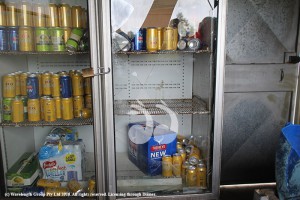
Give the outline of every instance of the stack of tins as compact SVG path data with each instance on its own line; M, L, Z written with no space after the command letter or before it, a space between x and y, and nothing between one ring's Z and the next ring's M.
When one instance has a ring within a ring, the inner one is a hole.
M207 171L206 167L205 162L201 157L200 150L195 143L193 136L189 139L183 137L179 135L177 137L178 142L177 143L177 153L170 155L164 155L162 158L162 176L167 178L174 177L181 177L185 186L188 187L198 187L201 189L207 189Z
M5 75L2 79L3 85L2 91L3 93L3 121L17 123L25 121L36 122L43 120L47 122L55 122L57 119L70 120L74 118L91 118L92 112L91 78L83 78L81 72L77 70L70 70L70 73L63 71L55 73L49 72L39 73L17 72Z
M87 28L87 10L79 6L71 6L65 3L58 5L52 3L48 4L42 3L38 3L32 4L23 0L21 3L8 2L6 3L0 2L0 40L4 42L0 44L0 51L26 51L24 52L33 51L65 51L66 44L71 34L72 28L77 30L74 32L79 32L83 34L83 30Z

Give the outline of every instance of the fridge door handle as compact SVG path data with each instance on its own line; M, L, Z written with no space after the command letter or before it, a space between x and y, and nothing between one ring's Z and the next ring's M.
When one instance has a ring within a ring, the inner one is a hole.
M108 66L108 70L106 71L104 71L105 67L98 67L97 70L98 68L98 73L94 75L96 76L108 74L109 74L111 70Z

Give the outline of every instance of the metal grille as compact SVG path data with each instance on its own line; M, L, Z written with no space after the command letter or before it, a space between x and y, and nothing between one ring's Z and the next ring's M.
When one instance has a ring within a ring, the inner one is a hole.
M202 53L210 53L212 52L208 49L204 50L196 50L198 51L184 50L181 51L177 50L163 50L155 52L141 51L131 51L127 52L121 51L115 53L119 54L170 54L179 53L177 54L186 53L197 53L195 54Z
M159 100L155 99L137 100L119 100L115 101L115 114L120 115L143 115L147 114L154 115L164 115L169 113L167 111L158 107L162 106L172 111L176 114L206 114L210 113L205 102L196 96L191 99L167 99Z
M1 126L6 127L16 127L39 126L77 126L88 125L92 125L93 123L93 118L81 119L83 118L74 118L76 119L68 120L64 120L60 119L54 122L47 122L43 121L35 122L31 122L27 121L19 123L6 122L2 122L1 125Z
M39 52L35 51L21 52L14 52L2 51L1 50L0 55L74 55L89 54L89 52L69 52L65 51L59 52L51 51Z

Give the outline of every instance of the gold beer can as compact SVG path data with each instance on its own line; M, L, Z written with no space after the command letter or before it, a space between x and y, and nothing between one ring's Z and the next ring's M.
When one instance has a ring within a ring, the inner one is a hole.
M34 27L46 27L46 17L45 8L44 4L35 4L34 7L33 17L33 21Z
M181 142L177 142L176 147L177 152L180 150L178 149L183 149L183 146Z
M172 168L173 168L172 166L173 160L171 155L164 155L162 158L162 176L165 177L171 177L173 176L173 172Z
M171 27L165 27L163 30L163 38L162 49L165 50L176 50L177 48L177 42L175 48L174 46L174 41L177 36L177 35L175 36L176 33L175 28ZM178 42L178 39L177 40Z
M91 77L86 77L88 78L84 78L84 94L87 95L91 95L92 93L92 81Z
M189 166L187 170L186 179L186 183L188 187L193 187L197 185L197 178L196 171L196 167L192 166Z
M80 6L72 6L71 12L72 16L72 27L75 28L80 28L84 27L82 25L82 7Z
M61 102L62 108L62 119L67 120L69 120L74 119L73 106L73 99L71 98L62 98L61 100L62 104Z
M24 120L24 108L23 101L21 100L22 99L17 97L13 100L12 105L12 122L16 123L23 122Z
M206 172L207 172L205 164L202 162L200 162L197 166L196 172L197 176L197 183L196 185L202 189L206 189L207 187L207 176Z
M61 96L60 91L60 75L56 73L55 75L54 73L51 77L51 93L53 97L59 97Z
M64 3L60 5L58 9L59 11L59 26L62 27L66 28L66 27L68 28L72 27L71 10L71 8L69 4Z
M32 27L19 27L19 47L20 51L33 51L34 49L34 40L33 31Z
M19 26L32 27L33 23L32 10L32 6L29 2L23 1L22 3L21 1L20 9L20 13Z
M71 77L75 74L76 70L69 70L68 75Z
M16 27L14 26L19 26L18 19L18 11L17 4L12 2L8 2L6 5L7 13L7 26L11 26Z
M83 77L81 73L76 72L74 75L72 75L70 74L72 80L72 84L73 96L80 96L84 95L83 82Z
M56 117L56 108L54 99L50 97L46 97L48 98L45 98L43 102L44 106L44 120L48 122L53 122L57 120Z
M6 11L6 6L4 2L0 2L0 26L7 26Z
M15 73L16 85L16 96L21 95L20 80L20 74L23 72L17 72Z
M73 99L73 105L74 117L76 118L80 118L82 113L82 109L84 108L84 101L83 96L74 96Z
M82 9L82 28L86 29L88 26L88 22L87 18L88 18L87 14L87 10L83 8Z
M174 33L173 46L173 50L177 50L178 38L178 29L176 28L173 29Z
M189 155L189 162L191 165L195 165L199 163L198 162L200 158L200 152L199 148L198 148L195 146L193 146Z
M70 36L71 32L71 28L63 28L64 36L64 41L65 45Z
M55 104L56 108L56 117L57 119L61 119L62 118L62 114L61 101L61 97L54 97Z
M156 52L158 49L158 33L157 28L151 27L152 28L147 28L146 37L146 47L147 51L152 52Z
M52 74L50 72L46 72L42 74L42 86L43 92L42 90L43 95L51 95L51 80Z
M59 26L58 11L57 5L53 3L50 3L48 6L47 10L46 21L47 27L57 27Z
M93 104L92 103L92 95L85 95L85 107L88 108L92 109Z
M179 153L175 153L174 155L173 153L173 163L172 161L173 167L173 172L174 176L179 177L181 176L182 159L181 155Z
M162 50L163 36L163 29L161 27L157 27L158 36L157 39L158 46L158 50Z
M188 161L184 161L182 165L181 172L181 176L184 181L186 181L186 176L188 167L190 166Z
M36 72L37 77L38 77L39 91L39 96L42 96L43 94L43 89L42 78L42 74L38 72Z
M47 96L42 96L40 99L40 114L41 120L44 120L44 102L45 98L49 97Z
M186 159L186 151L183 149L179 149L178 152L181 156L182 157L182 161L185 161Z
M28 121L35 122L39 121L41 120L40 107L40 100L38 99L28 99L27 107L28 111Z
M9 75L4 75L2 78L2 91L3 95L1 95L5 98L14 98L16 95L16 79L14 74L7 74Z
M81 111L81 117L86 119L87 118L91 118L92 116L92 109L88 108L83 108Z
M27 81L28 73L24 72L25 73L21 73L20 76L20 91L22 96L26 96L27 94Z

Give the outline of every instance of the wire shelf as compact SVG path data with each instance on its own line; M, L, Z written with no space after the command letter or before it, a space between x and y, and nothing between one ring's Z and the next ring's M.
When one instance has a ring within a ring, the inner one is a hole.
M134 100L116 100L114 104L115 108L115 114L120 115L147 115L145 114L154 115L165 115L173 112L176 114L209 114L210 112L207 107L206 103L198 97L194 97L191 99L168 99L158 100L154 99Z
M123 51L119 51L115 53L118 54L128 54L126 55L135 54L133 55L138 54L174 54L178 53L176 54L185 53L194 53L198 54L203 53L210 53L212 52L208 49L204 49L202 50L193 51L191 50L162 50L155 52L149 52L144 50L140 51L129 51L127 52Z
M33 122L25 121L20 123L6 122L2 122L1 125L3 127L28 127L53 126L80 126L89 125L93 125L93 118L89 118L85 119L81 118L75 118L71 120L64 120L60 119L56 121L52 122L48 122L44 121Z
M60 51L30 51L26 52L16 51L17 52L11 51L0 51L0 55L76 55L89 54L89 52L88 51L80 52L76 52Z

